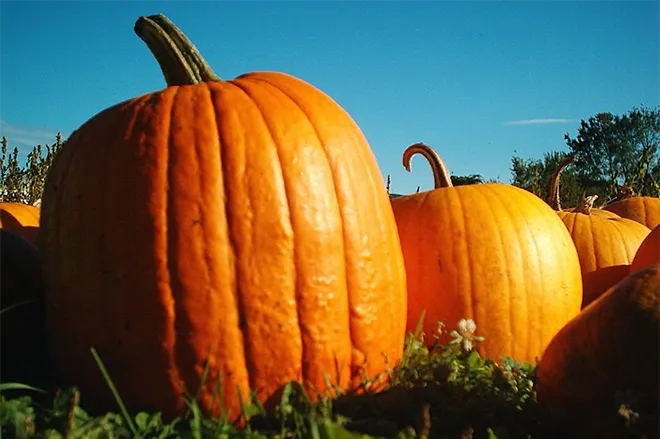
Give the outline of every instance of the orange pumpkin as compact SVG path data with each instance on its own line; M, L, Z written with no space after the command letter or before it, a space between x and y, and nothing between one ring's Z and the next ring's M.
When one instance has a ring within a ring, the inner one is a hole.
M430 146L419 143L407 148L403 155L403 166L409 171L412 155L419 153L429 161L433 169L435 184L434 190L398 197L391 201L397 224L407 272L408 292L408 330L413 330L424 309L427 315L423 324L427 345L435 341L431 336L437 321L444 320L449 330L455 328L459 319L468 318L476 322L478 334L486 338L477 348L482 354L495 359L502 355L532 362L540 356L554 334L579 312L582 299L580 270L576 250L565 228L557 216L544 201L528 191L506 184L492 183L453 186L444 162Z
M219 416L222 401L233 420L239 412L237 388L245 398L253 388L263 403L275 402L278 390L289 380L303 381L309 390L329 391L325 382L352 389L364 376L373 377L396 364L403 351L406 309L405 270L392 209L373 153L358 126L340 106L320 90L293 76L274 72L248 73L228 82L217 78L187 38L163 15L139 18L134 29L157 57L169 87L110 107L83 124L57 153L47 178L42 201L42 247L48 287L48 309L55 365L63 382L73 382L101 408L114 407L113 397L92 359L90 347L95 346L129 409L157 409L172 417L186 411L180 385L193 394L200 388L200 408ZM221 401L214 400L218 379L222 379ZM208 357L209 379L201 383Z
M630 219L644 225L650 229L652 229L660 225L660 198L647 196L630 196L603 207L604 210L615 213L621 217Z
M641 244L636 253L631 264L630 271L632 273L645 267L653 264L660 263L660 226L656 226L647 236Z
M571 162L570 157L560 163L553 176L549 201L567 228L575 244L580 262L583 285L583 308L619 281L629 274L630 264L637 250L650 231L647 227L632 220L620 217L611 212L593 208L593 204L598 195L586 196L574 209L563 210L559 203L559 187L561 170Z
M24 238L14 231L3 228L0 231L0 310L1 314L0 319L0 382L18 382L40 387L48 385L49 364L48 357L41 261L38 250Z
M601 432L611 429L610 419L616 419L616 392L636 391L640 406L632 409L646 408L650 414L657 416L659 406L660 346L660 264L654 264L636 272L622 280L588 306L556 335L548 347L537 368L537 397L540 404L556 413L562 413L567 422L580 424L589 428L600 425L606 425ZM657 435L657 422L650 426ZM604 437L599 434L590 437Z
M40 209L39 207L16 202L0 202L0 228L13 231L24 237L27 241L36 246L39 228L40 214Z

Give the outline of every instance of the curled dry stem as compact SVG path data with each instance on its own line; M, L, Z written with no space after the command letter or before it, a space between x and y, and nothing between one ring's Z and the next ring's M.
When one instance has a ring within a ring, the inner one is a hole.
M425 157L432 168L434 180L434 189L442 188L453 187L450 174L444 161L433 148L423 143L416 143L409 146L404 152L402 158L402 162L405 169L409 172L411 171L411 159L415 154L419 154Z
M561 204L559 187L560 185L560 176L564 169L569 165L575 161L576 156L573 153L561 161L553 172L551 180L550 191L548 198L550 205L554 210L558 211L562 211Z

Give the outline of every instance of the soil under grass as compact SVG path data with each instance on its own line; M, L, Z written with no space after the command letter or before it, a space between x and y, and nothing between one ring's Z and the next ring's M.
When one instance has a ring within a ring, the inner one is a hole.
M249 420L244 427L238 428L223 420L204 417L192 400L189 415L172 421L165 420L157 413L128 414L122 408L120 394L116 413L88 413L84 410L86 395L81 395L76 388L61 389L53 393L11 383L1 383L0 419L3 438L315 438L323 439L382 438L497 439L522 438L546 439L593 438L658 438L658 414L635 406L635 395L613 395L610 412L596 419L578 415L569 423L564 414L543 410L536 401L535 384L535 365L523 364L504 358L500 364L480 356L475 350L464 352L459 344L439 345L429 350L415 336L409 334L403 360L390 374L388 387L384 391L359 395L342 395L312 403L298 383L288 383L283 392L281 402L275 410L267 413L258 403L246 407L244 411Z

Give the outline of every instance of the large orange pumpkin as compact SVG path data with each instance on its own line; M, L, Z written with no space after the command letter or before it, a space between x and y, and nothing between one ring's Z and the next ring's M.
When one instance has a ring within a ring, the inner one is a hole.
M16 232L36 247L39 228L40 216L40 209L39 207L16 202L0 202L0 228L10 230Z
M580 271L576 250L563 224L545 202L530 192L510 185L496 183L476 184L453 187L445 165L437 153L429 146L419 143L407 148L403 155L403 166L409 171L411 157L418 152L429 161L434 171L435 190L399 197L391 200L398 227L407 272L408 292L408 329L413 330L423 310L427 313L423 325L427 343L434 343L432 333L438 320L444 320L448 328L455 328L459 319L468 318L476 321L477 333L486 339L478 348L481 353L495 359L502 355L532 362L540 356L554 334L579 312L582 299Z
M288 380L298 380L319 391L327 390L325 378L343 388L358 384L362 375L372 378L398 362L404 344L406 308L405 270L392 209L373 153L358 126L340 106L320 90L293 76L274 72L248 73L228 82L218 79L185 36L163 15L139 18L134 29L156 56L167 79L168 88L126 101L100 112L74 132L56 156L47 178L42 204L42 248L49 292L48 303L55 365L63 381L74 383L102 408L114 407L113 398L89 351L94 345L130 409L157 409L170 416L186 411L179 384L193 394L201 387L199 402L203 410L220 414L220 403L211 404L219 377L222 381L221 399L232 418L238 413L237 388L245 398L253 388L266 403ZM208 357L209 380L200 383Z
M639 247L650 231L647 227L630 219L622 218L611 212L593 208L597 195L588 196L583 198L578 206L571 209L563 210L559 203L559 190L561 170L573 161L570 157L560 163L553 175L549 199L551 204L567 228L575 244L580 262L583 285L583 308L608 289L629 274L629 266Z
M616 420L616 412L622 402L617 403L617 392L635 391L638 406L631 407L635 412L643 408L652 415L657 415L660 404L659 393L660 381L660 264L654 264L636 272L620 281L588 306L555 336L542 357L537 370L538 383L536 387L538 399L542 406L562 413L565 420L581 428L596 429L601 433L608 433L612 426L609 420ZM657 434L657 422L650 424L652 434ZM597 434L589 437L613 437ZM615 437L625 437L619 433Z

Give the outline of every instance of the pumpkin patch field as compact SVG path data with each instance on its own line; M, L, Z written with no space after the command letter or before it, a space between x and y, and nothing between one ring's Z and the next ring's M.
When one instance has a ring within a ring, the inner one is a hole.
M371 147L352 117L327 94L299 78L278 72L251 72L230 80L220 79L185 35L164 14L138 18L134 28L160 66L168 87L116 104L92 116L38 164L40 198L29 204L10 200L0 202L1 263L0 332L0 423L3 438L490 438L657 438L659 429L660 323L660 272L657 198L643 197L600 210L587 195L578 206L562 209L521 188L499 182L453 186L447 166L434 148L419 142L401 150L403 165L410 172L413 155L422 155L434 171L434 190L390 198ZM559 168L552 183L552 199L559 197Z

